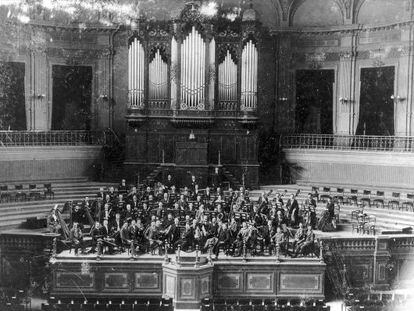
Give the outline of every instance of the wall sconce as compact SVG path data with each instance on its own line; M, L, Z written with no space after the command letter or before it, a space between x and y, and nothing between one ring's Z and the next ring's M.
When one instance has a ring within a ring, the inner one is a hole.
M104 94L102 94L98 97L104 101L108 101L108 95Z
M353 100L346 98L348 97L343 98L345 97L339 97L339 102L342 104L351 103L352 101Z
M280 97L277 99L281 102L285 102L288 101L288 98L286 97Z
M189 140L195 140L195 135L192 129L189 135Z
M401 102L405 100L406 99L402 97L398 95L398 96L391 95L391 97L390 97L394 102L395 103Z
M44 94L39 94L35 95L35 98L40 99L42 99L46 97L46 95Z

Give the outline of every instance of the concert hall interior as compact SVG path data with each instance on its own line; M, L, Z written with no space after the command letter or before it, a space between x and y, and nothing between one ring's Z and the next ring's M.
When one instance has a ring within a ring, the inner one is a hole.
M414 0L0 0L0 310L84 310L112 310L290 311L355 310L414 311L414 25Z

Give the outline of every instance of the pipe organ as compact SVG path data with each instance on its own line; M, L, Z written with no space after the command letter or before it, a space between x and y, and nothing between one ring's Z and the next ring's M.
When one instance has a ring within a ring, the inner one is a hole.
M213 168L222 166L241 183L248 187L256 187L258 183L258 151L257 126L258 122L257 107L258 43L260 39L260 26L251 8L241 12L236 20L228 19L225 11L208 16L200 10L200 1L187 1L182 10L172 21L141 18L135 27L127 30L128 40L128 56L129 106L126 112L127 127L126 140L125 171L133 174L137 172L142 176L146 176L161 163L170 169L177 179L185 182L191 165L191 173L201 178L202 182L207 182L214 172Z
M193 26L191 31L182 43L181 50L181 109L195 109L204 110L205 89L206 51L206 44L203 39L194 26Z
M144 90L145 56L143 47L140 41L135 37L131 42L128 49L128 58L129 62L128 71L128 98L130 107L142 107L144 103Z
M150 100L163 101L168 99L168 67L167 63L163 59L158 48L153 58L149 65L149 93L148 95Z
M257 49L254 43L250 39L245 45L242 52L242 58L241 81L241 106L243 110L255 110L257 106L257 82L258 60L258 56Z
M218 98L220 102L231 102L237 100L237 65L234 61L229 50L228 50L223 62L219 64L218 71Z

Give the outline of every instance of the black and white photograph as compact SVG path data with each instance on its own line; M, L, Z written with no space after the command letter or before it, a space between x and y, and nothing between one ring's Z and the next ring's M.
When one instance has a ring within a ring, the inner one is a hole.
M0 0L0 311L414 311L414 0Z

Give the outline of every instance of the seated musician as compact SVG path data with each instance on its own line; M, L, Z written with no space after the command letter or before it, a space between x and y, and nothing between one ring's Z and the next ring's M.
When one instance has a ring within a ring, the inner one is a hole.
M132 197L132 198L129 202L130 206L131 204L131 209L136 213L140 207L140 203L138 199L138 197L135 193Z
M262 227L261 230L261 235L263 239L263 242L261 246L261 252L263 252L265 247L269 249L269 252L271 252L272 244L272 238L275 234L275 228L272 220L268 220L267 223L267 225Z
M113 247L115 246L114 242L114 238L112 237L112 233L109 226L108 219L105 218L103 221L103 224L101 228L100 227L101 231L102 242L104 247L108 247L108 251L110 255L111 254L113 253Z
M123 194L118 194L118 196L114 201L114 206L116 207L116 211L120 212L121 212L121 214L124 209L126 202L124 200Z
M86 251L84 251L83 234L82 231L80 227L77 222L74 222L72 227L69 233L69 238L73 246L75 251L75 255L78 255L78 251L80 247L82 254Z
M157 228L157 224L153 221L146 231L145 234L147 241L148 239L149 245L149 249L151 252L151 254L155 254L155 250L159 248L163 243L161 239L161 234L159 228Z
M280 193L276 193L276 195L275 199L277 203L281 203L280 204L283 208L284 203Z
M131 190L128 193L126 198L128 199L126 200L132 200L130 199L134 197L134 196L138 197L138 192L137 187L133 186Z
M91 229L90 234L90 235L92 238L92 247L90 251L90 253L95 253L96 251L97 243L100 241L102 241L102 232L101 225L99 221L96 221Z
M249 230L249 238L247 242L247 249L250 250L251 254L252 255L256 255L257 250L257 246L259 238L259 233L257 228L253 222L249 222L248 226Z
M217 236L217 240L218 240L213 250L216 260L218 257L220 248L222 248L226 255L228 255L229 250L231 243L231 235L226 223L222 223L220 228L219 228Z
M298 226L299 222L299 206L296 199L294 199L294 201L290 207L289 212L289 222L290 226L294 228Z
M113 202L111 196L109 194L105 194L104 201L103 199L104 203L105 204L112 204Z
M206 187L205 192L202 199L203 199L205 205L207 201L208 202L210 203L213 199L214 196L213 195L211 192L211 191L210 187Z
M304 256L314 251L315 235L313 231L312 226L309 225L307 228L305 237L303 243L300 244L295 251L293 257L297 257L298 255L302 255Z
M167 192L169 191L167 190L171 190L172 186L174 186L174 182L171 175L169 174L168 173L167 179L164 183L166 193Z
M57 213L59 212L58 209L58 204L55 204L49 215L47 219L47 225L49 229L50 232L55 233L61 233L61 227L59 219Z
M116 194L115 189L112 185L110 188L109 186L109 190L107 194L108 194L111 200L116 198Z
M135 250L133 240L130 235L129 226L131 225L127 222L129 221L125 221L120 231L120 233L121 247L125 245L128 245L130 248L132 254L135 255Z
M136 216L134 212L133 212L130 204L126 204L125 208L120 211L121 212L121 216L123 220L129 219L136 218Z
M189 185L189 190L193 193L195 192L196 186L198 190L198 181L196 179L195 175L192 175L191 178L190 187Z
M177 203L179 204L180 210L186 210L188 206L187 199L186 201L185 196L186 195L182 194L181 193L180 198Z
M201 227L198 222L197 219L193 219L192 225L191 225L193 232L193 250L197 244L198 245L201 246L202 244L203 237L203 233L201 229Z
M115 215L115 219L113 221L111 225L113 236L117 245L121 245L122 243L121 237L120 234L122 228L124 224L124 222L121 218L121 214L120 213L116 213Z
M132 219L131 222L130 226L128 228L129 234L129 238L131 239L136 251L144 251L145 249L145 245L142 244L142 238L140 235L142 228L139 227L135 219ZM141 243L139 243L139 239L140 241Z
M163 197L161 201L164 207L165 206L168 210L171 206L171 202L169 198L169 195L166 191L163 195Z
M79 204L75 204L72 211L72 223L78 223L78 224L82 229L83 225L87 222L87 219L84 211Z
M245 245L247 245L250 235L250 230L246 222L243 222L241 227L237 235L237 237L234 243L233 244L233 252L234 256L240 256L242 253L244 244Z
M100 187L99 192L96 194L97 198L101 198L103 201L105 198L106 194L103 187Z
M305 207L309 207L314 209L315 207L316 209L317 205L316 201L313 196L312 193L308 193L308 196L304 203Z
M288 250L287 247L286 235L285 234L280 226L278 226L275 234L273 237L274 243L277 246L279 246L279 250L286 255Z
M126 195L128 191L128 188L126 184L126 180L124 179L122 179L120 184L118 186L118 193L121 194Z
M171 189L169 192L169 197L170 201L174 202L177 199L178 195L177 190L176 192L176 187L177 186L173 185L172 184Z
M292 244L294 252L296 253L297 247L301 247L299 246L304 242L306 235L306 233L303 227L303 224L301 223L299 223L299 227L296 232L294 237L293 246Z
M178 218L174 218L173 222L167 229L166 233L168 241L172 248L175 249L179 243L180 242L181 234L181 230L179 226L179 220Z
M181 244L181 249L184 251L188 251L189 249L193 247L194 241L194 229L189 222L186 222L185 227L185 229L183 233Z
M153 196L153 190L152 192L151 187L146 187L146 189L144 193L143 194L142 199L145 200L149 200L149 197L152 196Z

